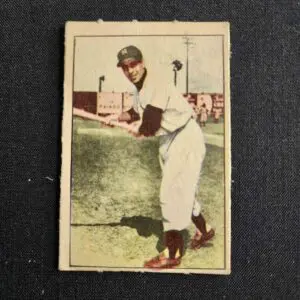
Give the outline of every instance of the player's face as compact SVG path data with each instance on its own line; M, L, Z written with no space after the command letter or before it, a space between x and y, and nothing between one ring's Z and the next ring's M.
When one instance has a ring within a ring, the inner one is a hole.
M125 75L132 83L136 83L140 81L145 71L145 69L144 65L142 61L132 60L133 59L128 59L124 61L121 66L123 71Z

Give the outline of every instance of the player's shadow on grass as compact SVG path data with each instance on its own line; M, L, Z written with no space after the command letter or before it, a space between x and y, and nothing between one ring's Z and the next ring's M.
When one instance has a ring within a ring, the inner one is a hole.
M85 224L75 223L71 226L78 227L90 227L107 226L114 227L123 226L132 228L136 230L139 236L146 237L146 238L155 235L158 239L156 247L159 253L165 249L163 238L163 225L161 220L156 220L149 217L139 216L134 216L132 217L122 217L120 222L107 223L101 223ZM190 238L188 230L184 230L180 233L182 233L184 241L184 254L188 245Z
M153 219L149 217L139 216L135 216L131 217L123 217L120 221L120 226L126 226L137 230L138 235L145 237L150 237L151 235L155 235L158 239L157 243L156 248L159 252L163 251L165 247L164 245L163 236L163 226L162 221ZM187 245L187 244L190 239L189 233L187 230L183 230L182 233L185 243L183 244ZM186 251L186 247L185 246L184 252Z

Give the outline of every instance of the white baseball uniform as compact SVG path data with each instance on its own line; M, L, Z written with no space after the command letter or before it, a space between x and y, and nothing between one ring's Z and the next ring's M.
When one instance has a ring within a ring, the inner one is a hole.
M162 179L160 191L160 202L162 211L164 231L175 230L182 230L188 227L191 221L192 212L196 217L200 212L201 208L199 203L196 201L196 197L202 164L205 154L205 145L202 130L192 117L194 111L173 84L162 82L162 80L151 76L148 72L142 88L139 92L135 90L133 108L142 118L145 107L149 104L163 110L162 117L161 126L156 135L160 137L159 159L162 170Z

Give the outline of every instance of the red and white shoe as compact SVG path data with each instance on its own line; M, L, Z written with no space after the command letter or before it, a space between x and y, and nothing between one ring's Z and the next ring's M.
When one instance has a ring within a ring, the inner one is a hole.
M173 268L181 264L181 259L180 257L172 259L165 256L163 252L161 253L148 261L145 262L144 265L145 268L156 269L166 269Z
M190 248L195 250L200 248L209 241L212 240L215 235L215 231L212 227L206 234L202 234L199 230L196 230L196 232L194 236L191 241Z

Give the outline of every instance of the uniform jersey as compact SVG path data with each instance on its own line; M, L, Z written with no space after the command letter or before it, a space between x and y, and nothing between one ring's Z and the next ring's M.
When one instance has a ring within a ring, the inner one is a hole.
M193 110L181 94L174 85L167 83L152 77L147 74L143 87L139 93L135 88L134 95L133 108L141 117L147 105L151 105L159 108L163 111L162 116L161 124L161 128L156 132L156 136L164 135L173 132L182 127L186 124L193 114Z

